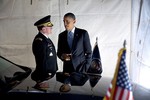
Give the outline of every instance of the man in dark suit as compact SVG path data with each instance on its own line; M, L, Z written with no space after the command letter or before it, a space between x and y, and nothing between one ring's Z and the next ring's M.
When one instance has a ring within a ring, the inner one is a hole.
M75 72L78 73L83 73L87 72L88 68L90 67L91 61L91 53L92 53L90 40L88 32L86 30L77 28L74 24L75 24L76 20L75 15L72 13L68 13L64 15L64 20L63 18L64 24L64 26L66 30L59 34L58 41L57 55L63 62L63 74L69 77L68 79L67 77L63 84L60 88L60 91L63 92L67 92L71 90L69 83L70 85L72 79L70 79L71 75L73 75L73 79L74 78L77 79L76 76L74 77L75 74L71 74Z
M31 74L31 78L37 83L34 87L34 88L42 90L47 90L49 86L48 82L46 81L49 79L53 77L58 69L57 62L57 57L55 47L53 43L49 37L47 36L52 33L52 28L53 24L51 23L50 18L51 16L49 15L41 19L34 23L36 24L33 25L37 26L37 28L39 32L35 37L33 41L32 48L33 53L35 57L36 65L35 71Z

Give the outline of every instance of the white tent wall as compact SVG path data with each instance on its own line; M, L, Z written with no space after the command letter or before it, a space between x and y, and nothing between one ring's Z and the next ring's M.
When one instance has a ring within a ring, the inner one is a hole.
M73 12L76 16L77 19L76 26L82 28L86 29L89 33L92 46L93 47L95 43L97 36L98 38L98 43L100 51L103 69L102 76L111 77L113 76L117 61L119 49L123 47L124 40L128 41L127 42L127 56L126 60L129 70L130 56L130 49L131 27L131 0L0 0L0 55L16 63L34 68L35 68L35 64L34 57L32 53L32 49L31 47L34 36L37 34L37 30L35 26L33 26L34 22L43 17L49 14L51 15L51 20L54 25L53 29L53 33L50 37L54 43L57 50L57 38L59 33L64 30L63 21L63 15L68 12ZM62 70L62 62L58 59L59 70Z
M137 83L145 87L150 89L150 77L149 79L150 73L150 47L149 49L150 41L150 5L150 0L133 0L132 5L132 37L131 44L132 42L131 51L132 51L131 56L131 69L132 67L131 72L131 76L133 80L133 82Z

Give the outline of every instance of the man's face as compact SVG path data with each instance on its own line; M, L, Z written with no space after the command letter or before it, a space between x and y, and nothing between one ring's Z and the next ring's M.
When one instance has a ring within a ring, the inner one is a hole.
M46 26L42 28L42 32L46 34L47 35L51 34L52 32L52 27Z
M52 27L46 27L47 29L47 33L50 34L52 33Z
M69 31L72 30L76 21L77 20L72 19L74 18L68 17L64 17L64 21L63 19L64 23L64 27L67 28L65 29Z

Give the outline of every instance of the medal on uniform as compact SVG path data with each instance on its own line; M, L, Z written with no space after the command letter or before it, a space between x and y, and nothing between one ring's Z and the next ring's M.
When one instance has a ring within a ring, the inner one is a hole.
M53 56L53 54L54 53L50 52L49 56Z

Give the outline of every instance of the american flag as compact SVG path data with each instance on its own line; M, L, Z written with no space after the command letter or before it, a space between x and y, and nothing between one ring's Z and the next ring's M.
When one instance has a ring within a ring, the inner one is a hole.
M129 75L128 77L128 72L125 60L126 58L126 50L127 49L123 48L119 51L118 58L118 60L116 68L114 75L114 76L108 89L107 92L106 96L102 99L104 100L134 100L132 92L132 86L130 82Z

